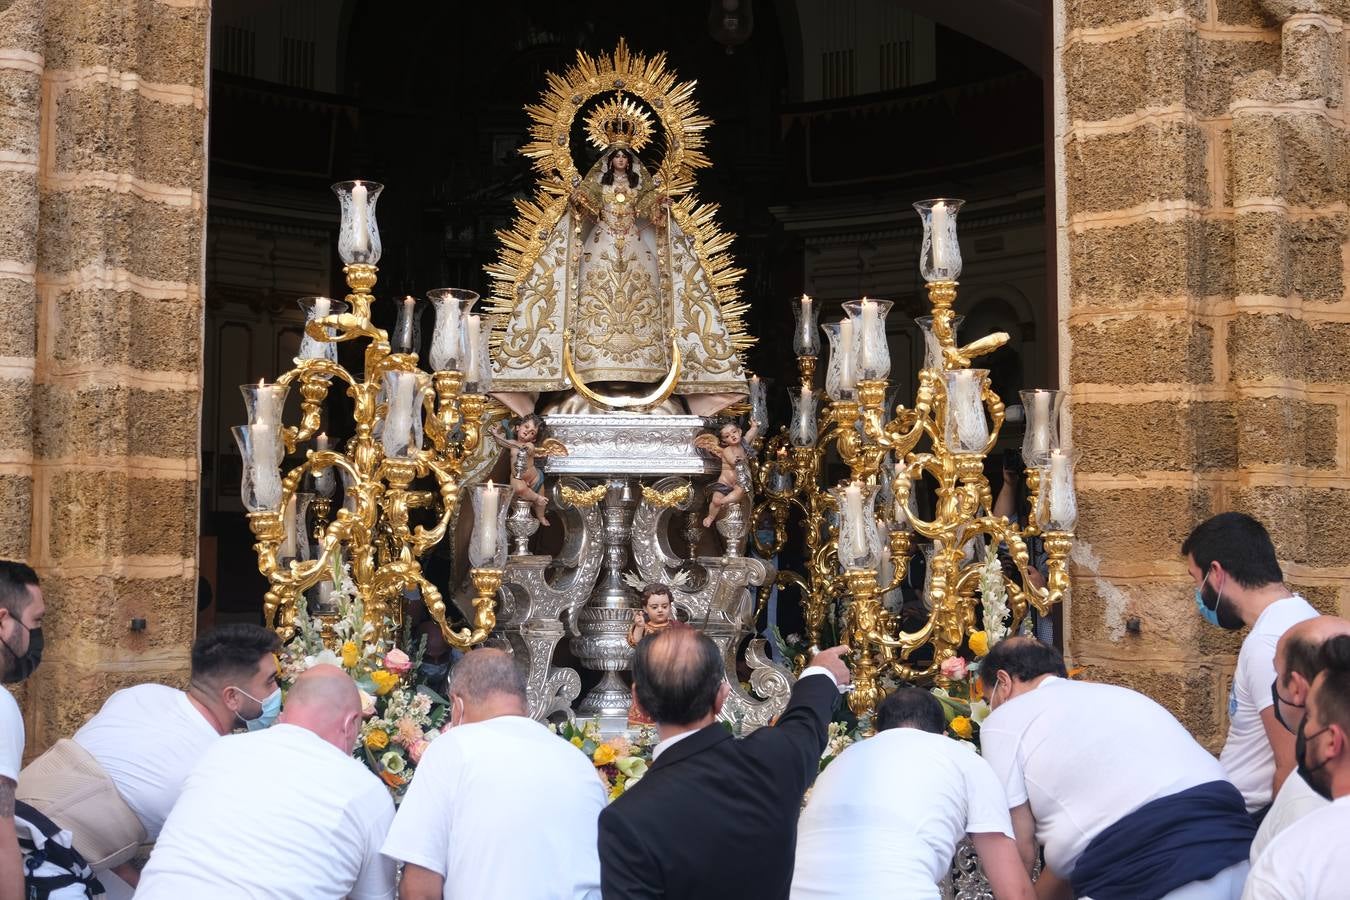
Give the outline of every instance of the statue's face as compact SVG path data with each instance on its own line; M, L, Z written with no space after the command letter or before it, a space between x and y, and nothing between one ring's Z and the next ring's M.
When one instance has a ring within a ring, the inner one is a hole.
M658 624L664 623L670 619L670 597L664 594L654 594L647 599L645 608L651 622Z
M721 441L724 446L731 446L740 443L742 436L741 429L732 423L723 427L720 432Z
M614 170L618 172L626 172L628 169L628 158L626 153L621 152L616 154L612 157L611 164Z
M518 439L524 442L531 443L536 439L538 432L538 426L531 420L522 423L518 429Z

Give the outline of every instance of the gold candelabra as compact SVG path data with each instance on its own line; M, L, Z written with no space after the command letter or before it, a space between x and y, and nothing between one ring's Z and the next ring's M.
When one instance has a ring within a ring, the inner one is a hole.
M830 401L817 413L815 375L819 345L813 299L805 296L796 311L799 382L791 427L769 439L755 468L759 499L752 522L773 524L772 540L755 539L758 551L771 557L786 547L792 510L798 511L805 534L805 573L781 572L779 586L795 585L801 592L808 642L816 647L835 604L843 604L836 631L851 650L854 688L848 700L856 715L874 709L884 693L883 678L942 681L941 663L961 651L973 629L985 562L967 559L966 547L987 540L990 551L1005 545L1018 577L1001 574L1013 623L1019 622L1031 606L1046 615L1069 588L1068 563L1077 508L1072 485L1072 453L1058 445L1058 391L1024 391L1026 479L1030 511L1025 525L994 512L994 495L984 473L984 459L994 448L1007 411L984 371L970 368L971 360L1000 348L1009 337L999 332L962 346L957 343L954 305L961 262L954 224L961 201L939 200L916 204L925 225L921 265L933 314L925 326L927 353L912 406L886 407L889 365L884 322L890 303L866 299L845 304L849 318L824 327L834 343L825 388ZM908 631L881 600L903 584L917 539L929 542L925 621ZM844 484L829 489L820 482L827 458L832 452L851 472ZM921 519L914 501L916 485L926 477L933 482L933 518ZM1046 555L1044 579L1031 562L1027 540L1040 536ZM911 660L924 646L933 649L920 665ZM888 503L876 504L877 493L889 494Z
M287 636L292 632L297 603L306 603L305 591L341 578L345 563L370 625L383 630L385 621L402 622L404 591L417 591L448 643L463 649L485 640L495 625L494 607L505 555L502 496L493 495L501 514L475 520L474 546L485 546L470 574L474 590L472 620L460 630L449 626L442 592L424 575L419 559L442 540L456 517L465 463L479 446L493 402L484 395L490 373L483 325L468 312L476 294L448 289L436 292L437 330L432 342L433 373L422 372L412 347L413 303L410 297L401 309L395 339L372 323L370 312L381 247L373 209L382 186L369 182L345 182L334 186L343 207L339 246L349 292L343 301L310 297L300 303L309 314L296 366L270 383L243 386L249 424L234 429L244 461L242 496L256 541L259 569L269 582L264 601L265 622ZM334 381L343 383L352 402L353 434L343 447L331 448L321 429L326 398ZM336 343L366 339L363 373L356 377L337 362ZM295 501L303 484L328 485L310 500L315 523L312 531ZM290 386L300 386L300 423L285 427L280 420ZM278 469L284 458L312 441L303 461L281 476ZM341 502L333 513L334 471L342 478ZM413 510L430 510L427 523L412 525ZM419 479L431 489L414 487Z

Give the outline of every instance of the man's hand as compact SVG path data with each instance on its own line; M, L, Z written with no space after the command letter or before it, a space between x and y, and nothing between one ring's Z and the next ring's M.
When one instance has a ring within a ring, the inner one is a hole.
M843 660L843 656L850 651L846 645L840 645L819 652L813 656L807 666L819 666L825 668L835 677L837 684L841 686L851 683L851 674Z

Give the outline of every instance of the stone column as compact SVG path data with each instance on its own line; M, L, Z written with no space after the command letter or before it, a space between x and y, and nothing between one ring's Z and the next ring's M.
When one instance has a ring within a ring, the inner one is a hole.
M1350 348L1350 306L1345 293L1346 199L1345 37L1340 21L1319 11L1293 16L1276 0L1075 0L1056 4L1056 144L1058 177L1062 377L1072 393L1074 442L1081 451L1081 515L1068 620L1068 650L1091 678L1135 686L1165 703L1211 748L1222 744L1228 683L1239 641L1198 618L1179 545L1196 521L1232 508L1256 514L1270 525L1290 583L1328 612L1350 609L1350 568L1344 565L1350 492L1350 415L1345 398Z
M47 607L45 662L25 692L29 756L72 731L115 689L140 681L183 682L195 620L208 16L208 0L0 0L0 210L0 419L0 554L30 561L43 577ZM132 617L147 619L145 632L130 632Z

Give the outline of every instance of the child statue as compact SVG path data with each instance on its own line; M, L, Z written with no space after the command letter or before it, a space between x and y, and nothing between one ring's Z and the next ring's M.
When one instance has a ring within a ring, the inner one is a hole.
M702 523L705 528L712 525L723 506L741 501L752 492L752 481L747 448L758 436L758 423L753 423L748 431L743 432L735 420L722 424L715 437L711 432L699 435L694 442L696 446L715 455L721 460L722 466L718 481L712 485L712 493L707 514Z
M545 478L534 463L536 458L561 455L567 455L567 448L554 438L542 438L544 419L537 414L531 413L518 420L515 427L515 439L508 439L502 432L500 422L492 429L492 436L498 445L511 450L511 484L515 498L523 499L533 507L535 517L542 526L550 525L545 513L549 499L540 492Z
M634 611L634 621L628 632L627 639L630 646L635 646L647 635L659 633L669 627L674 620L672 605L671 589L663 583L652 582L643 588L640 595L641 609Z

